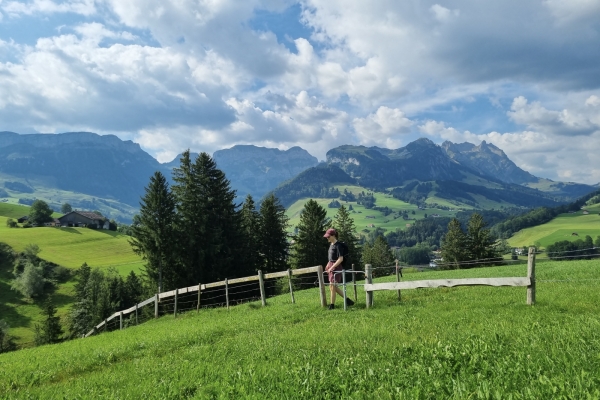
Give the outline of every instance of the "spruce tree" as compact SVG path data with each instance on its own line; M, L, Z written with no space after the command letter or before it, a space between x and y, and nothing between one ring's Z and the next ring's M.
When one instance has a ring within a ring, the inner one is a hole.
M289 247L287 232L289 218L285 214L285 209L276 197L271 192L263 201L260 208L260 244L261 254L263 258L263 272L272 272L285 270L287 267L287 262Z
M204 225L200 230L201 238L198 242L203 246L203 254L199 264L200 270L198 276L201 282L209 282L226 278L239 276L243 267L241 260L243 256L240 252L242 244L242 234L239 214L236 210L236 206L234 202L236 195L224 173L218 169L215 162L208 154L203 152L197 158L192 167L192 175L197 185L197 193L199 197L197 215L203 216L199 223Z
M362 269L360 265L356 265L361 258L360 255L360 249L358 243L358 239L356 236L356 230L353 219L347 209L342 205L334 217L333 226L338 232L338 240L344 242L348 247L349 252L356 269ZM351 269L350 264L346 268Z
M244 238L242 246L242 251L246 274L254 273L261 268L263 262L260 250L260 215L256 210L254 201L251 195L249 193L244 202L240 211L241 226L241 230Z
M467 241L468 255L470 260L487 260L484 262L491 262L491 259L497 257L498 253L496 249L495 239L491 234L490 230L485 228L487 226L481 214L473 213L469 220L467 230Z
M394 261L394 257L388 244L384 236L377 236L372 245L365 243L362 254L362 260L364 264L371 264L373 271L373 276L379 276L391 273L392 269L387 267L392 267Z
M164 176L158 170L150 179L150 183L145 189L145 193L140 203L140 210L138 223L132 226L132 237L129 241L135 253L139 255L146 261L145 268L145 273L150 280L155 283L159 292L165 291L165 288L174 288L179 283L176 266L175 228L176 224L175 199Z
M325 266L328 260L328 253L329 243L323 236L330 221L327 215L327 211L315 201L310 199L305 205L300 217L300 221L297 227L299 232L294 236L293 253L293 263L296 268L302 268L320 265Z
M441 255L445 264L454 264L454 268L458 268L461 262L468 260L469 255L467 245L468 245L467 238L462 229L460 222L455 218L453 218L448 225L448 230L445 236L443 237L441 247Z
M44 302L43 313L45 319L42 324L36 324L35 329L35 344L39 346L45 344L55 343L60 340L60 336L63 332L60 323L60 317L56 316L56 309L52 303L51 299L47 299L45 303Z

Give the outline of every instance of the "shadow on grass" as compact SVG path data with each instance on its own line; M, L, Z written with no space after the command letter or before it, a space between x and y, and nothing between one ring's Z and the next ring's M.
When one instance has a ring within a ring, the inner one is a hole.
M20 327L29 327L31 321L30 317L23 315L18 312L18 307L20 306L31 305L24 301L19 293L11 289L8 283L0 281L0 319L5 320L11 328Z
M81 232L74 228L65 227L61 227L60 230L67 233L77 234L81 235Z

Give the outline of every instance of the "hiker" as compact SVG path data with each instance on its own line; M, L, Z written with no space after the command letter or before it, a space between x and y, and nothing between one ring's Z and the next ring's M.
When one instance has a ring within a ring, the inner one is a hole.
M343 297L343 291L336 285L342 282L342 276L341 272L344 267L343 265L344 261L344 255L348 256L347 252L345 255L347 247L341 244L338 240L338 232L332 228L327 230L324 236L329 241L330 245L328 253L328 263L325 269L328 274L328 278L330 283L330 298L331 302L328 308L330 310L335 309L336 293ZM350 299L346 297L346 305L351 306L355 303Z

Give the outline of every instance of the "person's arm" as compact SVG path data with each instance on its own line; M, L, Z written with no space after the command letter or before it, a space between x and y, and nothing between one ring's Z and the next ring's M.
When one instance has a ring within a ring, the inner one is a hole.
M343 256L340 256L336 261L330 268L327 272L333 270L343 262Z

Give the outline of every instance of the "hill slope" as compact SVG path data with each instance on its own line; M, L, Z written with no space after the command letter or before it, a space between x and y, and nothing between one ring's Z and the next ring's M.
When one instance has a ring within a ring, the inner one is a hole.
M0 391L9 397L56 398L71 397L168 398L466 398L584 398L596 396L600 381L600 366L597 355L600 351L600 324L598 320L600 293L597 277L600 271L596 262L578 262L574 272L572 262L539 264L537 306L525 306L525 288L478 287L404 291L400 305L395 291L375 293L375 308L365 311L363 295L359 295L359 304L345 313L341 310L327 311L319 308L316 289L298 292L295 305L289 304L289 296L274 297L265 308L252 304L185 314L176 319L169 316L124 330L61 344L0 355ZM525 275L525 266L408 274L405 279ZM572 282L543 282L568 277ZM332 331L338 334L330 340Z

